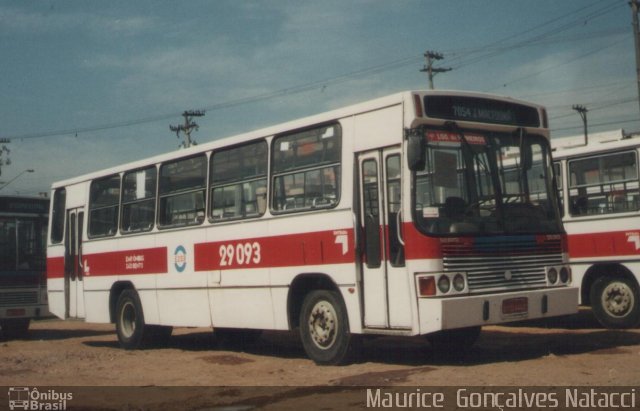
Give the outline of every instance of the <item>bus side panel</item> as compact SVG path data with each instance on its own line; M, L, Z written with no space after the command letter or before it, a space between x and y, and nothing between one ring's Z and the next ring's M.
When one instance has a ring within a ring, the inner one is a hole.
M166 272L157 276L157 307L161 324L175 326L197 326L208 327L212 325L209 307L209 298L207 290L207 276L194 270L194 244L205 242L206 232L199 226L192 229L184 229L180 231L169 231L156 234L156 248L162 248L166 250Z
M64 319L65 315L64 272L64 247L60 245L49 245L47 249L47 286L49 309L51 313L59 318Z
M153 243L149 244L150 234L141 236L85 240L83 246L83 284L86 321L91 322L110 322L109 307L110 296L113 285L117 282L131 284L138 294L140 298L146 322L152 324L157 323L158 319L155 288L156 284L155 274L162 271L158 269L158 264L155 258L159 253L152 247Z
M196 269L205 271L209 289L210 309L213 327L273 329L274 325L272 310L272 298L269 286L269 245L266 221L257 220L246 224L233 223L229 224L221 223L207 230L207 243L200 246L196 251L199 267Z
M274 248L272 253L280 253L285 249L286 259L272 265L270 272L270 281L274 294L273 314L278 328L283 328L288 323L287 298L280 299L282 289L286 289L288 294L289 288L298 275L323 275L329 278L332 283L339 286L356 287L356 274L352 210L348 209L342 209L322 213L294 215L277 219L271 220L269 225L272 238L281 239L282 248ZM291 235L291 231L296 231L300 234ZM358 317L356 324L360 325L361 321ZM352 312L358 315L359 309Z
M403 128L403 109L402 105L399 104L392 106L370 112L357 115L355 119L354 142L354 148L355 152L359 152L388 146L401 143ZM375 132L368 132L371 130Z

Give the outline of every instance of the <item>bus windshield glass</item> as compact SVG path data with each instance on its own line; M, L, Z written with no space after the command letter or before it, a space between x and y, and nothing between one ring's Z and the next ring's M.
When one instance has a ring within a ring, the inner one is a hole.
M19 218L0 217L0 271L27 271L44 270L45 266L44 252L45 248L46 232L46 221L41 219L29 218Z
M489 132L428 130L424 131L426 142L426 159L424 168L414 173L415 193L413 197L416 224L423 232L436 235L486 234L505 234L509 233L534 234L562 232L557 202L554 196L549 144L543 137L527 134L520 129L517 133L511 134Z

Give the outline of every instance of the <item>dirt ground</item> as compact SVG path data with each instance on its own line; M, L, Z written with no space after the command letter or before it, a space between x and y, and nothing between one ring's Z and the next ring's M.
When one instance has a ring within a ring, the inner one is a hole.
M258 406L269 409L286 409L286 403L328 393L335 399L337 392L350 387L508 386L638 386L640 382L640 330L605 330L596 323L589 310L583 310L576 316L518 325L485 327L477 344L466 354L443 357L435 353L423 338L381 337L364 341L360 359L353 364L340 367L319 367L307 358L295 333L265 332L255 344L241 348L222 348L209 328L176 329L167 346L138 351L126 351L118 347L113 325L89 324L78 321L45 320L32 322L29 338L18 340L0 340L0 386L32 386L169 387L177 386L204 387L218 400L210 402L195 389L179 402L175 392L167 392L166 403L159 391L151 396L162 409L172 409L171 403L189 409L217 409L212 404L236 405L232 409L251 409ZM105 401L99 409L112 409L114 403ZM342 409L336 404L322 409ZM249 400L250 406L239 406Z

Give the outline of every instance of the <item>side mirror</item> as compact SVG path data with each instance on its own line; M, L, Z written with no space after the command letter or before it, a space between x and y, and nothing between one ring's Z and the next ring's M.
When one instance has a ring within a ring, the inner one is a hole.
M410 170L415 171L422 170L425 168L426 158L426 143L424 137L421 133L412 133L408 135L407 142L407 152L408 166Z

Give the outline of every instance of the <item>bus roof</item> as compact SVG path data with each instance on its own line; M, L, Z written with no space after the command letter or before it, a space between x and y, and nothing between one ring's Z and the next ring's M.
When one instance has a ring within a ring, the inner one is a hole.
M589 134L587 143L586 145L584 135L581 135L554 139L550 140L553 148L553 157L557 159L579 155L603 153L609 151L614 151L630 147L640 146L640 132L628 133L621 129L617 130Z
M477 97L489 98L506 102L530 106L541 110L543 106L509 97L485 93L453 90L412 90L397 93L332 110L302 118L223 138L196 145L186 149L156 155L132 162L118 165L82 175L59 181L53 183L53 189L94 179L103 176L155 164L174 159L209 151L216 148L232 144L238 144L260 138L268 137L289 131L300 129L308 126L372 111L404 103L411 100L413 94L428 95L443 95Z

